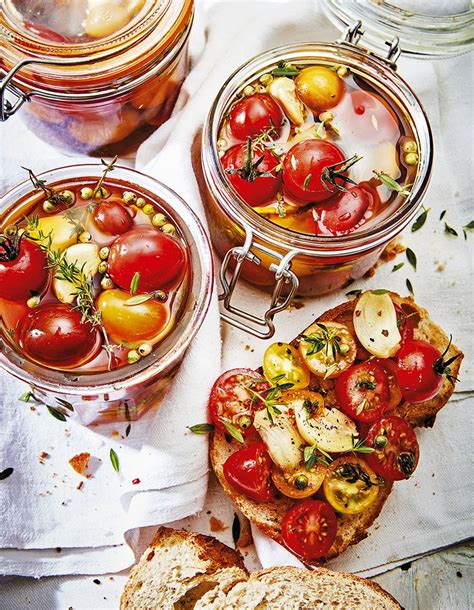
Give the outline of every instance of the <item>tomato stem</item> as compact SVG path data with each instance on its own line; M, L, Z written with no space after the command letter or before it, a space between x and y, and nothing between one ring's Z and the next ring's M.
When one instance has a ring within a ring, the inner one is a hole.
M447 346L441 356L437 359L433 365L434 372L440 376L445 376L453 385L455 381L458 381L458 378L452 375L451 376L450 365L462 355L458 354L446 360L444 358L448 352L452 342L452 335L450 335L449 341Z
M321 182L326 191L333 193L337 190L344 192L349 192L344 186L336 182L337 179L341 180L345 183L348 182L357 186L357 183L348 177L343 175L351 167L360 160L363 158L357 154L356 154L351 157L342 161L326 167L324 169L321 176Z
M13 261L17 258L19 254L22 235L19 235L18 230L14 234L13 239L10 239L6 234L0 234L0 246L4 252L0 253L0 262L9 262Z

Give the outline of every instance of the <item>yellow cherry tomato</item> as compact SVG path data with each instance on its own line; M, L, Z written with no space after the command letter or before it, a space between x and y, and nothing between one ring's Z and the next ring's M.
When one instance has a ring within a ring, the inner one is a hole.
M327 467L321 464L317 464L308 471L303 467L293 472L289 473L283 471L277 467L273 466L271 475L274 484L281 493L288 497L296 499L301 499L309 497L315 494L321 486L326 476Z
M263 360L263 368L265 377L270 383L281 376L278 380L278 384L289 383L293 384L291 389L302 389L308 387L310 380L310 372L303 362L297 350L289 344L279 342L269 346L265 352Z
M334 70L321 66L312 66L301 70L295 80L297 93L300 99L315 113L320 113L337 105L344 94L345 88L343 81Z
M336 459L331 464L324 479L323 488L326 499L336 511L345 514L356 514L364 511L373 504L379 494L378 480L372 469L362 460L354 456L348 456Z
M314 323L304 331L300 338L299 351L306 365L314 375L324 378L335 378L352 365L356 357L357 349L355 341L350 331L344 324L327 321L320 323Z
M135 347L144 341L153 341L162 335L169 323L169 310L166 305L153 299L134 305L125 304L131 297L130 293L119 289L110 289L102 292L99 296L96 304L102 315L102 322L111 341L118 343L127 342L127 347Z

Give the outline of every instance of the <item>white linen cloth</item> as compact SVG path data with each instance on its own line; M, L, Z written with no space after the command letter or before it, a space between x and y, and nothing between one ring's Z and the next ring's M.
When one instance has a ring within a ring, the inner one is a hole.
M223 327L224 352L221 367L217 310L215 302L161 410L133 424L130 438L123 439L125 424L89 429L56 421L39 406L35 412L16 400L25 388L4 374L0 376L2 407L0 411L0 468L15 467L15 473L0 486L0 572L35 576L57 574L101 573L119 570L131 565L139 526L153 525L181 518L203 508L207 477L206 438L186 433L186 426L205 421L207 393L220 369L258 365L267 343L253 339L231 327ZM430 116L438 148L432 185L425 204L432 209L425 227L417 233L405 232L405 241L418 255L417 274L408 265L393 275L390 264L380 267L375 278L358 282L355 287L388 287L406 294L405 277L411 277L418 302L430 310L435 320L450 332L466 354L458 391L452 404L443 411L433 431L420 431L422 457L415 478L397 485L369 539L336 561L338 569L384 571L384 565L446 545L469 536L467 500L472 499L465 470L470 439L468 407L472 405L472 325L465 313L472 291L470 258L465 240L447 237L438 219L440 211L447 208L445 220L458 229L472 219L466 176L472 175L468 136L470 95L458 96L459 86L465 91L470 58L462 58L448 63L400 61L400 71L419 93ZM199 129L221 84L233 69L263 49L299 41L336 39L340 34L328 23L315 2L238 2L219 2L206 14L206 2L200 3L192 36L193 68L184 85L173 117L145 142L137 153L136 166L175 189L205 219L194 174L198 167ZM1 127L2 182L13 186L22 177L20 165L27 165L38 171L72 162L36 139L15 116ZM278 315L277 339L291 338L315 316L344 299L343 291L328 297L305 301L305 307ZM75 489L79 479L66 462L79 451L88 451L101 462L93 478L86 481L82 492ZM268 566L285 560L281 546L277 552L258 536L256 540L261 563ZM242 300L251 308L267 297L251 287L242 288ZM110 446L115 448L120 460L120 476L114 472L108 458ZM40 464L37 456L44 450L51 455ZM434 273L437 263L446 265L443 273ZM130 484L135 477L142 481L137 487Z

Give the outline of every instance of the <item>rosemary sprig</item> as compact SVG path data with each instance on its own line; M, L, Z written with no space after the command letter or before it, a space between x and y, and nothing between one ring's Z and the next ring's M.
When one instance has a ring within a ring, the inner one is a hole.
M102 159L101 158L101 162L105 167L102 173L102 175L98 181L93 191L92 197L96 197L100 191L102 187L103 182L106 178L107 174L115 169L115 164L118 158L117 154L109 164Z
M321 182L325 190L332 193L337 191L348 192L346 188L342 184L338 184L336 180L341 180L344 184L347 182L356 185L357 183L348 177L344 175L345 172L362 158L362 157L356 154L351 157L335 164L325 167L321 176Z
M33 185L36 190L42 190L44 194L49 201L55 205L58 205L67 202L65 197L59 193L55 191L52 187L47 186L46 181L37 177L31 169L22 166L22 170L23 169L28 172L29 178Z

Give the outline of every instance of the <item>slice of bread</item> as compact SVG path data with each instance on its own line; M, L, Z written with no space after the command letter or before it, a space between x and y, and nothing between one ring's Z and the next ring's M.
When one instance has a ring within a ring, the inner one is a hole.
M175 610L194 608L199 599L208 594L210 602L217 598L219 594L224 594L235 584L248 577L241 555L213 538L198 534L161 527L137 564L132 570L122 595L120 605L121 609L145 610L146 609ZM215 598L209 594L216 588Z
M256 524L263 532L282 544L281 525L283 515L298 502L282 495L269 502L257 502L237 492L226 480L223 473L223 464L230 455L244 446L218 430L212 434L210 449L210 457L215 472L225 492L236 504L243 514ZM319 565L339 555L350 546L367 537L367 531L379 514L392 488L392 483L386 481L379 489L378 497L368 510L356 515L337 514L338 522L337 537L328 554L317 561L305 560L308 565ZM386 415L398 415L404 418L413 426L432 426L437 413L449 400L454 390L454 385L446 379L438 395L431 400L414 405L403 400ZM449 338L440 327L433 322L425 309L416 305L411 297L405 298L390 292L392 298L410 317L414 326L414 338L428 341L443 353L449 342ZM344 303L322 314L316 321L333 321L346 324L353 332L352 318L357 299ZM336 407L335 380L331 379L324 380L312 375L309 388L322 394L328 407ZM451 373L454 378L458 376L463 354L455 345L451 344L446 359L460 354L451 366ZM298 337L291 342L296 348L298 344Z
M121 600L121 608L164 610L293 610L313 609L358 610L365 608L372 610L401 610L401 606L386 592L373 582L353 575L318 568L313 571L290 567L274 568L256 571L249 576L243 567L240 555L216 540L206 536L160 527L153 541L131 573Z
M219 604L206 606L208 610L229 610L234 609L257 610L297 610L301 609L324 610L330 608L334 610L400 610L401 606L395 599L374 582L346 573L339 573L323 568L317 568L311 571L293 567L282 567L260 570L252 573L248 581L237 584L228 592L225 600L219 600Z

